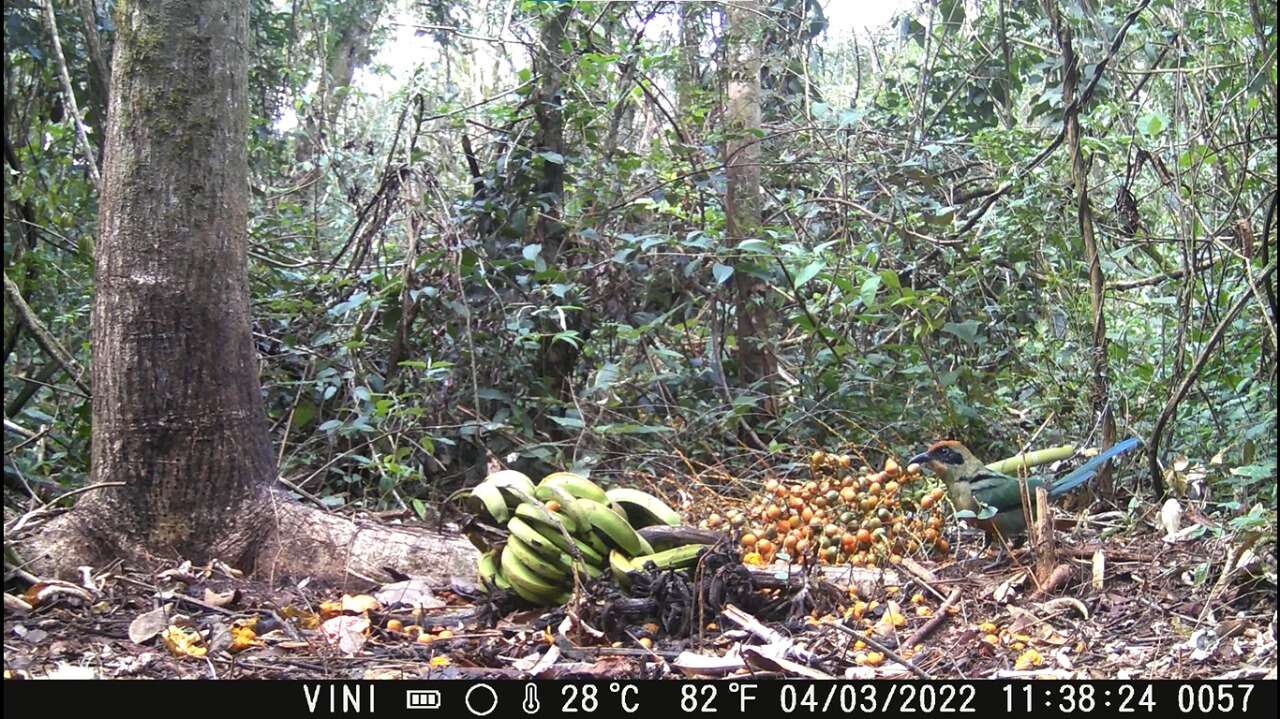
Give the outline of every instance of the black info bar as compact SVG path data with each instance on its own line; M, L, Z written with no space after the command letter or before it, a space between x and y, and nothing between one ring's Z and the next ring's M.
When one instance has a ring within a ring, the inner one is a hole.
M876 716L1003 713L1016 716L1219 715L1250 717L1274 717L1277 695L1275 679L1253 681L1171 680L1046 681L1042 680L830 681L779 680L746 677L720 680L635 680L617 679L537 681L496 680L380 681L5 681L5 716L86 716L110 706L133 717L178 715L198 709L273 717L347 716L446 717L670 716L678 714L717 716L763 711L769 716Z

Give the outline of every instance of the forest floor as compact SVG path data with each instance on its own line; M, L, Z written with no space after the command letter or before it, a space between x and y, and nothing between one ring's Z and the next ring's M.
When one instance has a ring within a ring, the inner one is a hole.
M809 572L793 567L744 568L732 547L720 546L720 569L674 580L656 573L624 595L607 579L586 587L566 608L520 609L511 598L489 599L461 578L441 587L411 580L375 587L330 588L305 582L274 589L222 567L179 566L155 575L108 567L80 584L51 582L34 585L25 596L31 610L5 600L3 669L8 677L291 678L632 678L770 676L857 678L1276 678L1277 601L1273 545L1245 551L1210 532L1186 532L1174 542L1141 520L1127 530L1100 539L1095 522L1059 536L1057 575L1049 592L1039 592L1026 547L1000 559L972 542L939 561L911 560L881 569L826 568ZM709 595L706 584L721 582Z

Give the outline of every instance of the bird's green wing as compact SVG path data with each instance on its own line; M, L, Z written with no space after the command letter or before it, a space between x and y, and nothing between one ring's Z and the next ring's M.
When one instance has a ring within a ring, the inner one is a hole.
M973 479L970 484L970 491L974 500L977 504L991 506L1000 512L1021 508L1021 499L1018 479L1007 475L992 472ZM1038 478L1028 478L1027 483L1029 491L1034 492L1037 487L1042 485L1043 481Z

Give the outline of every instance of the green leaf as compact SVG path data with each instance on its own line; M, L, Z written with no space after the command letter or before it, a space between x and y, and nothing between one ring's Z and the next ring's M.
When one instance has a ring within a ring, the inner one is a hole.
M821 272L826 267L826 263L821 260L816 260L805 267L796 274L794 281L796 289L800 289Z
M1140 132L1145 136L1149 138L1154 138L1160 135L1167 125L1167 119L1160 113L1153 112L1144 115L1139 118L1137 122L1137 126Z
M713 276L715 277L717 284L723 284L734 274L734 269L730 266L719 263L715 263L712 268Z
M975 320L968 320L961 323L946 323L942 329L942 331L952 334L957 337L970 344L975 344L977 340L978 322Z
M317 412L317 407L308 401L295 406L290 422L291 429L299 429L304 428L314 420Z
M597 372L592 388L592 392L605 390L615 382L620 374L619 367L614 363L605 363Z
M877 274L866 279L862 284L859 293L859 297L863 305L867 308L872 308L875 304L875 300L882 281L881 277Z

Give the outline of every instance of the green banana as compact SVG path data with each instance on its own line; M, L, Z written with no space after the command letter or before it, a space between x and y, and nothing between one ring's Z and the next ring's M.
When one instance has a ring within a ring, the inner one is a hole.
M589 523L587 530L578 534L575 538L580 540L587 545L602 557L607 557L611 548L608 542L602 537L601 533L590 528Z
M567 541L559 526L552 526L539 519L524 516L519 509L525 505L521 505L517 509L517 517L525 519L527 524L533 528L543 537L554 545L561 551L572 556L574 552L569 541L587 563L601 568L607 564L604 555L579 538L571 536Z
M493 579L494 586L501 590L508 591L512 589L510 582L506 579L501 569L501 565L500 558L506 545L501 545L492 551L495 559L496 569Z
M664 524L670 526L678 526L682 523L680 515L660 499L648 493L635 489L618 487L610 489L606 493L609 499L614 503L621 505L633 527L640 528L657 524Z
M566 602L571 596L569 592L539 576L524 565L514 552L508 550L512 546L508 543L508 548L502 552L500 560L501 574L510 584L513 591L522 598L538 606L549 606Z
M616 583L625 589L630 588L630 573L635 570L630 561L623 553L616 549L609 552L609 562L612 575Z
M560 548L553 542L534 527L519 517L512 517L507 524L510 536L517 539L524 545L535 552L538 556L547 561L559 561L563 554Z
M535 495L538 499L544 502L556 501L561 507L558 511L569 517L574 525L578 527L578 531L583 531L590 526L585 514L576 504L577 497L562 486L556 485L541 486L536 490Z
M505 497L497 485L489 482L483 482L471 490L470 495L482 505L493 520L499 524L505 524L510 515Z
M539 482L538 487L561 487L576 497L590 499L604 504L608 504L608 497L604 490L586 478L571 472L555 472L546 476Z
M572 517L560 512L552 512L552 517L556 522L547 522L547 516L529 504L522 502L516 506L516 516L536 527L543 525L554 528L558 534L561 527L570 534L583 530L587 527L579 527Z
M570 577L569 571L570 561L566 556L563 561L557 560L550 560L543 557L513 534L508 540L505 551L513 554L519 563L549 583L562 583Z
M704 545L696 544L690 544L647 555L634 557L631 560L631 565L638 569L647 569L650 564L660 570L671 569L679 569L694 566L703 552L708 548Z
M653 554L652 547L636 533L627 521L604 504L589 499L579 498L576 503L585 513L594 530L598 531L611 543L629 556Z
M562 551L533 526L517 518L512 518L508 526L512 533L508 540L508 547L514 547L518 559L536 573L552 580L567 580L575 569L591 579L599 578L603 574L601 566L594 566L589 562L575 561L570 554ZM593 552L588 547L587 552ZM548 528L548 532L554 531Z
M496 577L498 573L498 566L496 554L492 549L483 553L479 558L477 564L477 574L484 589L490 592L495 585Z
M586 575L588 579L595 580L603 576L603 567L591 565L590 563L574 561L573 566L576 570Z
M528 494L534 493L535 485L527 475L515 470L501 470L490 474L486 477L485 482L494 484L501 489L515 488Z

